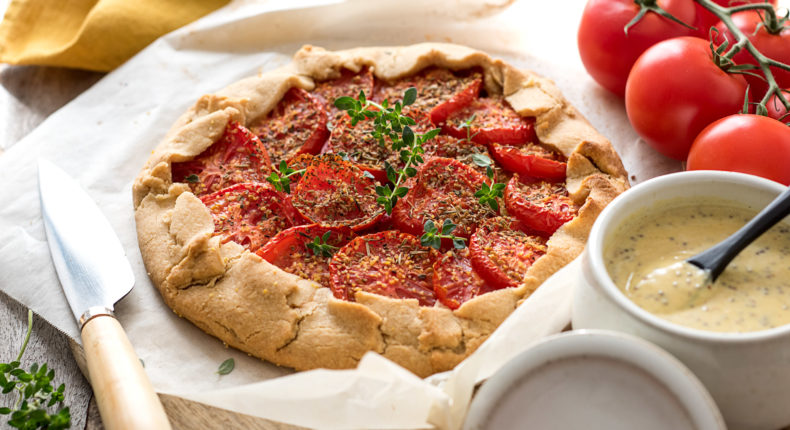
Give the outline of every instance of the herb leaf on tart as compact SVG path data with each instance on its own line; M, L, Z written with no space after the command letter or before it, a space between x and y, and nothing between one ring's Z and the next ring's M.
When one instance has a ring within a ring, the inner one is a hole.
M322 227L317 224L311 224L291 227L278 233L264 246L256 252L260 257L289 273L311 280L325 287L330 287L329 260L336 251L344 246L354 237L354 233L348 228L338 228Z

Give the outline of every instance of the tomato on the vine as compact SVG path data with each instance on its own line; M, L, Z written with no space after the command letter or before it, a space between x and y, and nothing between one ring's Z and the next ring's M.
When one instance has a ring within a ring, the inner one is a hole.
M749 114L736 114L718 120L703 130L695 140L688 157L687 170L725 170L752 174L790 185L790 128L778 121L767 117Z
M732 14L732 21L747 37L759 52L769 58L790 65L790 23L785 23L781 30L775 34L770 33L762 20L762 14L755 10L748 10ZM750 93L753 99L759 101L768 89L768 85L764 78L750 75L744 75L750 86ZM773 66L769 69L780 88L790 87L790 71ZM741 49L732 59L737 64L750 64L757 65L755 58L745 49ZM730 45L736 43L735 37L731 34L725 25L721 22L715 26L720 33L715 42L722 43L725 39L729 41ZM763 76L762 70L757 69L750 72Z
M694 2L697 11L696 18L694 25L697 29L697 35L705 40L709 39L709 34L711 27L716 26L720 23L719 18L698 3ZM739 0L735 1L731 0L711 0L715 3L723 7L740 6L746 4L754 4L765 3L767 0ZM776 0L770 0L768 3L776 7L777 2Z
M704 127L720 118L739 112L742 108L746 91L746 82L740 74L729 74L716 65L708 41L692 37L682 37L663 41L649 48L635 63L628 78L625 101L628 118L638 134L657 150L665 155L680 160L685 159L694 139Z
M694 35L695 31L669 19L649 11L639 22L629 28L627 34L623 28L639 13L640 7L635 0L589 0L584 10L578 32L578 46L582 61L589 74L603 87L620 96L624 96L627 77L633 64L642 53L651 46L663 40L675 37ZM659 0L656 4L681 21L690 25L695 22L696 14L694 3L689 0Z

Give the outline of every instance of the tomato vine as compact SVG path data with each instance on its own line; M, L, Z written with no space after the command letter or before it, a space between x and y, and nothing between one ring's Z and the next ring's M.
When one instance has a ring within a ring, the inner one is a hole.
M782 88L778 85L771 69L772 66L790 71L790 65L777 61L762 54L742 30L735 24L732 18L733 13L750 10L761 11L765 13L764 21L766 30L772 33L779 32L787 20L790 11L780 18L770 3L755 3L729 7L723 7L710 0L694 0L717 17L737 39L722 56L725 59L731 61L736 54L743 49L747 50L757 63L757 66L749 66L742 69L760 69L769 87L756 107L756 113L763 116L767 115L767 103L772 96L776 95L779 101L790 111L790 102L782 92Z

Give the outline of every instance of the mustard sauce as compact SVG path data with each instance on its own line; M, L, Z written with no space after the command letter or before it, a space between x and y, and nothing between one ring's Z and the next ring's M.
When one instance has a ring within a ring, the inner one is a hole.
M638 306L657 316L680 325L698 329L721 332L745 332L763 330L790 323L790 227L784 223L777 224L740 253L713 284L707 282L705 273L684 261L724 239L748 222L757 212L736 203L717 199L703 200L680 200L659 204L648 210L635 214L620 225L607 241L604 251L605 263L610 276L621 291Z

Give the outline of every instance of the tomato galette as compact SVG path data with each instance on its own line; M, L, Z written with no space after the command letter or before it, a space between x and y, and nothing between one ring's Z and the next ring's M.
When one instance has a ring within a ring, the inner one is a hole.
M450 369L475 350L533 290L582 251L591 225L603 207L628 186L626 174L612 146L564 99L552 82L466 47L444 44L424 44L405 47L362 48L333 52L306 45L288 66L238 82L214 94L204 96L180 118L153 153L133 186L139 244L147 270L168 305L178 314L229 345L276 364L298 369L354 367L365 352L375 351L422 376Z

